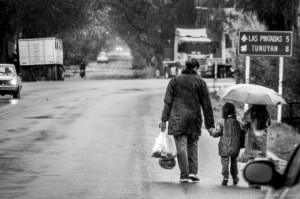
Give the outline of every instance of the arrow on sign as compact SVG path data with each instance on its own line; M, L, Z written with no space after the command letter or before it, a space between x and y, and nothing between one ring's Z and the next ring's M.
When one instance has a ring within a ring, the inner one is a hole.
M241 46L241 50L242 52L246 52L247 50L247 45L243 45L245 46Z
M241 39L244 43L245 42L248 40L246 35L243 35Z

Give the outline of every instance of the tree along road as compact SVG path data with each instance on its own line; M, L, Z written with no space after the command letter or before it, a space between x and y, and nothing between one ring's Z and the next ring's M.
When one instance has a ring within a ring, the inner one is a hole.
M217 147L218 139L211 138L205 128L199 141L199 175L201 179L200 183L179 184L179 167L177 166L172 170L165 170L160 167L157 159L150 157L152 148L156 137L159 133L158 125L163 105L164 93L169 80L155 79L149 80L126 80L84 81L44 82L24 83L21 100L14 100L9 96L0 97L0 117L1 121L0 130L0 198L43 199L49 198L70 199L82 198L86 199L113 198L167 198L262 198L266 190L249 189L240 172L240 183L233 187L231 179L228 187L221 186L221 165ZM244 165L239 165L240 169Z

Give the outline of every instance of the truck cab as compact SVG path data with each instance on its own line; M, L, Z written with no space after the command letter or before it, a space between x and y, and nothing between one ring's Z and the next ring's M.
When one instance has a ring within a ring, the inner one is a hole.
M226 49L223 45L222 40L206 28L191 29L187 29L177 28L175 31L174 46L166 46L164 49L164 60L163 58L164 74L165 78L168 78L172 76L179 75L184 68L185 63L187 59L192 58L199 60L201 76L206 77L213 77L217 75L219 77L224 77L227 75L222 75L226 69L232 67L226 61L225 57L227 55L223 49Z
M200 65L200 71L206 71L209 65L213 65L211 59L214 48L214 44L212 39L207 36L206 29L185 29L177 28L175 31L175 36L173 49L173 54L171 55L171 51L170 46L168 50L164 49L164 59L163 63L164 67L164 73L166 78L179 74L184 67L186 61L190 58L194 58L198 60ZM165 55L169 52L168 56Z

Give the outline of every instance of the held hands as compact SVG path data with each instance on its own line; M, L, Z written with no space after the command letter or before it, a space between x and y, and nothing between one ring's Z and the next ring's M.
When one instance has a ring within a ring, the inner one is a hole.
M159 127L159 129L160 127L162 132L166 130L166 122L160 122Z
M212 136L214 135L215 128L212 128L208 129L209 134Z

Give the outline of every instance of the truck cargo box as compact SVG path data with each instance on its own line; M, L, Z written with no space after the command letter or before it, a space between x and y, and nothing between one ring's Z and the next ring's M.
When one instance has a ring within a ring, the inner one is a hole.
M19 58L20 64L21 66L36 65L62 65L63 63L63 52L62 41L59 39L52 37L48 37L50 38L44 38L24 39L20 39L18 40L19 50Z

